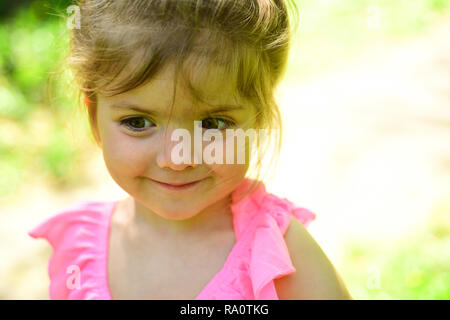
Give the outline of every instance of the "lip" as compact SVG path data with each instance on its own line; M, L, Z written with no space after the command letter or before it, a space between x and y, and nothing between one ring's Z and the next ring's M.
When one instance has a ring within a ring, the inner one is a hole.
M192 181L194 182L176 183L169 183L161 182L156 180L150 179L150 180L154 182L158 185L166 189L173 190L183 190L190 189L194 187L199 184L202 180Z

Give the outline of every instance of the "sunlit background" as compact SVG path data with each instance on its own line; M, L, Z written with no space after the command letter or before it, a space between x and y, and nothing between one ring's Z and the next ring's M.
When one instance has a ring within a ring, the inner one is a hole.
M309 230L340 273L355 299L450 299L450 0L296 0L300 13L300 22L293 46L285 80L279 88L278 96L284 119L284 145L276 175L266 183L269 190L315 212L318 219L310 225ZM113 200L125 195L107 174L100 153L90 137L86 120L76 110L76 100L67 73L60 67L66 51L68 41L67 8L71 3L64 0L28 1L0 1L0 299L48 299L47 261L52 251L44 240L33 240L25 232L72 202L80 200Z

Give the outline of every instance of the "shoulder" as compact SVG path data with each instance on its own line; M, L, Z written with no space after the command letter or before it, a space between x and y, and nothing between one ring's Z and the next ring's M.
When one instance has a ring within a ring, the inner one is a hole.
M80 229L82 226L84 230L88 231L99 225L106 223L107 213L114 204L113 202L78 201L67 206L52 216L48 218L29 231L28 234L34 238L46 238L54 248L64 240L80 234Z
M98 202L80 201L67 206L28 232L31 237L47 239L53 250L48 265L48 273L50 281L49 293L51 299L78 299L106 297L107 293L98 282L102 273L108 231L109 213L115 202Z
M280 300L320 299L333 299L337 300L344 299L352 299L342 280L326 255L301 222L292 216L287 230L285 236L285 240L291 259L292 263L296 270L296 272L281 278L273 280Z

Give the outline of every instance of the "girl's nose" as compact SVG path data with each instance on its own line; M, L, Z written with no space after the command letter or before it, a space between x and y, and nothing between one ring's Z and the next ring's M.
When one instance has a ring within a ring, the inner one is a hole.
M161 135L160 141L158 145L157 161L157 165L161 168L169 168L176 171L180 171L190 167L194 168L198 165L194 163L193 145L192 136L192 132L185 130L184 131L186 134L180 138L178 134L176 138L172 138L172 134L176 129L169 129L164 132ZM189 161L183 161L184 153L187 153ZM189 132L188 136L187 132Z

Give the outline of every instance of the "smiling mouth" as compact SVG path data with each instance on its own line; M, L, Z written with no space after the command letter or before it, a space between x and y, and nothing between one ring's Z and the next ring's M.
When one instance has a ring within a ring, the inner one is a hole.
M158 185L163 187L167 189L174 190L182 190L190 188L196 185L203 180L193 181L194 182L181 183L169 183L161 182L156 180L150 179Z

